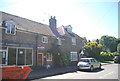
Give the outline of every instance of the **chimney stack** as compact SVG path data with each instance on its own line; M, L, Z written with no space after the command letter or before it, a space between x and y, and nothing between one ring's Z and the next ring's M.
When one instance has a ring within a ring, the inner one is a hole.
M55 16L53 17L51 16L49 20L49 26L54 34L58 37L62 37L61 36L58 32L57 27L57 21Z
M55 16L54 17L50 16L52 17L49 19L49 26L52 30L53 28L56 29L57 28L56 25L57 27L56 21L57 23Z

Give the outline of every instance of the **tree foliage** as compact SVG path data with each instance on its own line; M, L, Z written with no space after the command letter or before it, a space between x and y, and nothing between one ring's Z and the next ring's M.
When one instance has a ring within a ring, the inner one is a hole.
M118 51L117 50L117 46L118 42L117 38L116 38L112 36L104 35L104 37L103 35L99 41L99 43L103 45L112 52Z
M102 51L103 45L99 44L96 42L88 42L86 46L85 45L85 50L88 52L89 56L90 57L99 58L100 52Z
M70 58L68 54L64 54L61 50L59 46L58 44L57 46L57 40L54 40L54 43L52 43L51 48L47 50L48 52L53 54L54 60L53 58L55 66L56 67L60 67L69 66L70 64Z
M117 54L118 56L117 52L112 53L110 52L100 52L100 56L99 60L102 61L108 61L113 60L113 59Z
M119 56L120 54L120 42L117 47L117 50Z
M60 55L59 56L59 65L64 67L65 66L69 66L70 64L70 58L68 54L62 54Z
M120 38L117 39L119 45L120 42Z

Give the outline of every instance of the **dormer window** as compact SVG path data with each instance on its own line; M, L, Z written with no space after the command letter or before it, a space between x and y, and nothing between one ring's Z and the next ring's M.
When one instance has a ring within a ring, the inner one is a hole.
M72 37L72 45L76 45L76 41L75 37Z
M66 28L67 32L69 33L73 33L72 30L71 24L70 26L69 24Z
M6 23L6 32L7 34L11 34L15 35L16 33L16 29L15 25L8 23Z
M4 21L4 23L6 28L6 32L7 34L11 34L15 35L16 33L16 25L17 25L14 21L10 20L8 20Z

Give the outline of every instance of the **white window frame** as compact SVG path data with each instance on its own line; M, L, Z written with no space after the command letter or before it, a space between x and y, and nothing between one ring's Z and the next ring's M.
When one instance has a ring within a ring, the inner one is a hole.
M52 53L46 53L46 61L52 61Z
M9 34L16 35L16 25L15 25L11 23L6 23L6 33ZM10 32L9 33L7 32L8 30L7 26L10 25ZM14 26L14 34L12 34L12 26Z
M32 64L30 65L26 65L26 49L29 49L27 48L25 48L25 66L33 66L33 48L30 48L32 51L32 59L31 57L32 61Z
M20 48L16 47L16 65L21 66L33 66L33 48ZM18 49L25 49L25 57L24 60L25 58L24 65L18 65ZM31 57L32 61L32 64L30 65L26 65L26 49L31 49L32 51L32 59ZM13 47L8 47L7 50L10 48L15 48Z
M76 38L74 37L72 37L72 45L76 45Z
M8 65L8 49L2 50L0 48L0 52L6 52L5 60L6 60L5 64L2 64L2 59L0 59L1 60L0 65Z
M77 52L73 52L69 53L71 54L71 61L78 61L78 57ZM75 57L74 58L74 56L75 56Z
M62 41L59 37L58 40L58 45L62 45Z
M44 36L42 38L42 43L48 43L48 37Z

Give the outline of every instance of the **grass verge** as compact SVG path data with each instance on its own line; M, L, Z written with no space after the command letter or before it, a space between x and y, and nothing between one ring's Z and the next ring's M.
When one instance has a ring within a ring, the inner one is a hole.
M112 63L114 61L100 61L103 63Z

